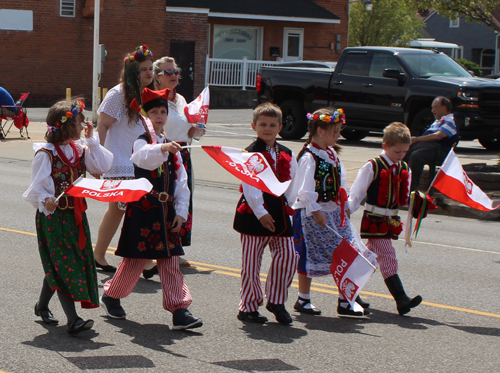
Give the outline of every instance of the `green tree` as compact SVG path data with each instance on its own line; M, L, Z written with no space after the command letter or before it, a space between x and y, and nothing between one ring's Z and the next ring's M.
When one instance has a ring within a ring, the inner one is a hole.
M493 10L500 10L500 0L452 0L415 0L415 5L420 9L426 9L433 8L440 14L450 19L454 19L457 17L465 16L467 21L484 23L494 30L500 32L500 23L493 15Z
M373 5L372 10L366 10L365 1L357 1L350 4L349 14L349 38L348 42L349 46L405 46L412 40L417 39L420 35L419 30L425 26L422 20L418 17L416 4L414 0L372 0Z

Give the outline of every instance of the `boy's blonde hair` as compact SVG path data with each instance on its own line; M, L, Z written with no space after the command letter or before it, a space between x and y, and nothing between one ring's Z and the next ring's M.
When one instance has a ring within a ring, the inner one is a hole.
M279 123L281 126L282 122L282 112L280 108L276 105L268 102L259 105L254 109L253 114L253 123L256 124L260 116L266 116L276 118L278 118Z
M410 131L406 125L400 122L393 122L384 128L383 144L384 143L389 147L391 147L400 144L411 144L411 135Z

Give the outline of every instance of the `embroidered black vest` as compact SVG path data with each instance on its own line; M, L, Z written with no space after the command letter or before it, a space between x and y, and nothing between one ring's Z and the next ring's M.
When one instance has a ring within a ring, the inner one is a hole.
M262 226L262 225L253 212L246 212L242 213L238 212L238 208L247 203L244 194L240 199L237 205L237 209L234 220L233 227L235 230L241 233L254 236L293 236L293 229L290 216L286 210L289 209L287 200L284 195L277 197L268 193L263 192L264 204L266 209L275 221L275 232L272 232ZM266 143L260 139L258 139L245 149L247 152L258 152L262 153L266 152ZM280 152L284 152L291 157L293 151L282 145L277 143L277 151L276 158L278 164ZM279 165L276 165L274 171L278 170Z
M340 161L336 167L322 158L317 156L306 147L306 151L309 151L315 160L316 166L315 174L316 186L315 190L318 194L317 202L321 202L336 201L338 191L341 185L341 170Z
M55 188L55 196L58 196L72 184L77 179L81 176L85 176L86 172L85 159L85 148L80 158L79 163L73 166L65 163L59 155L54 155L52 151L42 148L38 151L44 151L49 157L52 167L52 171L51 176L54 182ZM61 210L74 209L74 197L67 195L63 195L59 200L57 208Z
M394 176L391 168L385 160L384 158L380 156L369 161L372 165L374 173L373 179L367 191L366 203L383 208L395 209L398 208L399 202L395 196L403 196L407 191L408 182L404 183L402 176L404 170L408 171L408 166L406 162L402 161L397 164L397 171ZM380 178L383 173L387 177ZM382 199L384 202L382 205ZM405 198L407 201L407 196Z

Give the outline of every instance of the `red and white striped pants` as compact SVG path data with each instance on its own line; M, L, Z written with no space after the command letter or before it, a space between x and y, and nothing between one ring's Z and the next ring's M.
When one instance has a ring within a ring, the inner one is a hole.
M179 266L179 259L176 255L170 258L157 259L157 264L163 292L163 308L172 313L181 308L188 308L192 301L191 295L187 285L184 281L182 273ZM104 292L109 296L116 299L120 299L128 296L132 291L138 281L148 259L127 258L123 258L119 265L113 278L105 283L104 288Z
M272 259L266 282L266 297L269 302L275 304L282 304L286 303L288 296L288 289L293 279L296 270L299 256L294 247L293 237L280 237L252 236L241 233L242 251L242 259L241 282L239 310L245 312L255 312L263 303L263 296L259 273L261 268L263 254L267 244L269 246Z
M393 247L391 239L381 239L369 238L366 247L377 255L377 261L380 267L380 271L384 279L384 280L398 273L398 261L397 261L395 248Z

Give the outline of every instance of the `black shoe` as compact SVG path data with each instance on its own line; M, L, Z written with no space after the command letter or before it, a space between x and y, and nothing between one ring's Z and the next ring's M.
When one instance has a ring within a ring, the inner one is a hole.
M397 274L385 279L386 285L396 302L397 306L398 313L402 316L407 313L410 312L411 308L417 307L422 301L422 297L419 295L413 298L409 298L406 294L399 276Z
M363 308L365 308L363 309L369 308L370 304L371 303L365 302L358 294L358 296L355 301Z
M186 309L182 308L175 311L173 315L173 330L182 330L196 328L201 327L203 324L201 318L196 318Z
M368 310L364 309L363 311L354 311L351 307L347 300L344 300L338 299L338 304L337 311L340 316L359 317L367 316L371 314L372 313Z
M263 324L268 322L268 321L267 317L263 316L257 311L251 312L247 312L239 311L237 318L241 321L243 321L253 323L259 323Z
M106 272L115 273L117 269L115 266L109 265L103 265L99 264L95 259L95 265L96 269L100 268L102 271Z
M84 331L88 330L92 328L94 324L94 321L90 319L85 321L81 318L77 318L72 324L68 324L67 327L67 332L71 335L75 335L83 331Z
M319 315L321 314L321 310L312 305L310 301L310 299L306 299L299 297L294 306L295 310L301 313L313 315ZM311 304L312 307L313 308L305 308L306 303L307 304ZM302 305L299 301L300 301L304 302L303 303Z
M40 310L38 306L38 301L35 305L34 309L35 315L41 317L43 322L46 324L51 325L56 325L60 322L58 320L54 318L53 314L51 312L48 308L45 310Z
M120 299L116 299L108 296L104 293L101 297L100 299L100 303L103 308L108 316L114 319L125 319L126 315L126 313L120 303Z
M143 277L146 279L152 278L154 275L158 274L158 268L156 264L154 267L148 270L146 269L144 269L142 273L143 273Z
M293 324L293 320L283 304L275 304L268 302L266 306L266 309L274 314L278 322L283 325L289 325Z

